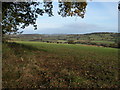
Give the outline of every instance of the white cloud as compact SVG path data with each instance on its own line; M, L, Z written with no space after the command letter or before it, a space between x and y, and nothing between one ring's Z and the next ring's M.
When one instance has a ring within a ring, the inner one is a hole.
M117 26L107 26L105 27L105 26L100 26L96 24L89 24L89 23L73 23L73 24L66 24L67 25L59 26L59 25L58 26L52 26L52 25L54 25L54 24L40 24L45 26L42 26L42 28L39 28L39 27L41 27L41 26L38 26L38 29L36 30L31 29L32 28L32 26L27 27L24 31L24 35L25 33L31 33L31 34L35 34L36 33L36 34L78 34L78 33L91 33L91 32L117 32L117 28L118 28ZM50 26L51 25L51 27L48 27L46 25Z
M61 25L57 23L37 23L37 25L39 30L44 29L52 29L61 27Z
M105 26L107 27L105 27L94 24L82 23L77 24L79 23L77 23L73 23L75 24L69 24L62 26L58 28L44 29L39 31L38 29L38 33L49 34L72 34L83 33L98 32L117 32L117 27L111 27L113 26L109 27Z

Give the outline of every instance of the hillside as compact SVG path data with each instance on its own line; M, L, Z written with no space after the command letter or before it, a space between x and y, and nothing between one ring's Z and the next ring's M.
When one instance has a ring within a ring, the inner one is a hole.
M102 32L101 32L99 32L97 33L80 34L53 34L49 35L45 34L47 35L43 34L28 34L14 35L8 36L12 39L10 40L17 41L15 40L20 41L37 41L41 42L54 43L69 43L69 41L72 41L72 44L81 44L94 45L108 47L118 47L118 42L120 41L120 37L119 33Z
M42 39L43 41L48 40L100 40L111 41L115 41L117 36L118 36L118 33L114 33L104 32L98 32L100 33L95 33L81 34L50 34L52 35L46 34L27 34L15 35L11 35L11 38L15 38L23 40L27 40Z
M71 88L69 87L76 88L117 88L119 84L118 75L118 49L112 48L96 47L92 46L88 46L76 44L77 45L68 44L64 44L46 43L40 42L20 41L15 42L3 43L3 79L2 77L3 83L3 88L53 88L51 87L58 88Z

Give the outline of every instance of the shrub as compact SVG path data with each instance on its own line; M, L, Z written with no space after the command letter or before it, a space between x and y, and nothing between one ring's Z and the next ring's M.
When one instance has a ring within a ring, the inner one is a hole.
M70 40L69 39L68 44L75 44L74 40Z
M115 43L114 44L110 44L110 47L115 48L119 48L119 44Z

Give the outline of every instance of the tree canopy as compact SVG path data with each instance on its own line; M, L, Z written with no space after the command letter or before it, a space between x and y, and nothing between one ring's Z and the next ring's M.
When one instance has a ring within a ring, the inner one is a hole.
M53 13L53 5L52 1L43 1L42 3L38 2L34 2L30 1L32 2L2 2L2 32L3 34L20 33L18 30L20 29L18 28L23 28L23 29L31 24L32 26L33 24L34 29L37 29L36 21L38 17L38 15L43 16L45 12L46 13L47 13L49 17L54 16ZM87 3L85 2L63 2L59 1L58 4L59 2L59 7L58 14L63 17L72 16L80 16L78 17L84 18L85 10L85 9L87 5ZM42 8L39 7L43 6L42 7Z
M120 1L118 4L118 9L120 12Z

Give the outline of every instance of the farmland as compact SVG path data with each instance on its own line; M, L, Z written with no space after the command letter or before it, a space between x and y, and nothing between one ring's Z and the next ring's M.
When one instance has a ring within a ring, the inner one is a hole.
M47 34L29 34L13 35L12 35L8 37L12 39L10 40L17 41L35 41L40 42L55 43L62 43L77 44L82 44L93 45L107 47L111 47L116 48L120 46L118 44L120 40L119 33L102 32L97 32L99 33L95 33L81 34L51 34L53 35Z
M3 87L8 87L8 88L12 87L19 88L23 87L36 88L48 88L52 87L57 88L64 88L62 87L69 88L71 87L74 88L115 88L119 87L119 83L118 72L119 68L118 67L118 48L114 48L98 47L79 44L63 44L49 43L43 42L23 41L14 41L16 42L3 43Z
M94 90L94 89L112 89L119 90L120 86L120 56L119 58L120 50L120 28L118 27L120 23L119 17L120 13L120 4L115 1L106 2L107 0L103 2L95 0L84 0L80 1L76 0L58 0L58 2L51 0L28 0L30 1L24 0L17 2L20 0L11 0L11 2L4 0L1 4L0 14L1 16L1 37L0 41L1 53L1 65L2 72L0 76L2 77L2 89L8 90L17 89L30 90L34 89L39 90L45 89L48 90L52 89L53 90L67 90L72 89L79 90L84 89L86 90L90 88Z

